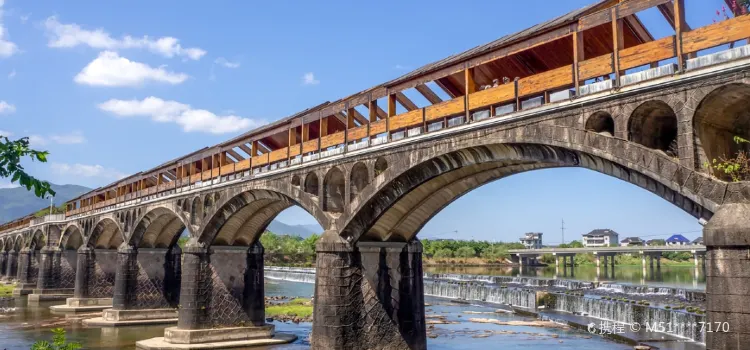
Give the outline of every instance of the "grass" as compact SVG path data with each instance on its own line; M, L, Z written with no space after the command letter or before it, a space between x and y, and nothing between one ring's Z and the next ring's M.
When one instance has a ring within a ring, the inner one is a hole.
M15 287L15 284L11 284L13 285L0 285L0 296L11 296L12 292Z
M267 317L282 316L284 315L289 316L296 316L301 318L310 317L313 311L313 307L310 299L300 298L296 298L287 303L267 306L265 310Z

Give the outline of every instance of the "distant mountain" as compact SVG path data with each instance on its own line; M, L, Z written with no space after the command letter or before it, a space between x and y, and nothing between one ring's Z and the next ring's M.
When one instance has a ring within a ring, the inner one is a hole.
M36 197L32 191L28 191L23 187L10 188L0 189L0 224L32 213L51 205L49 199L44 199ZM56 192L54 203L57 206L86 192L91 191L87 187L75 185L61 185L51 184L52 189Z
M322 233L322 229L319 225L315 224L309 225L289 225L279 221L273 220L267 228L267 230L280 235L293 235L305 238L313 234L318 234Z
M49 200L37 198L33 193L21 187L0 189L0 223L2 223L27 215L49 206ZM289 225L279 221L275 220L268 226L268 230L277 234L296 235L305 238L313 234L318 234L322 233L322 229L318 224L308 225ZM91 191L87 187L75 185L60 185L52 184L51 187L57 193L54 202L57 206L84 193Z

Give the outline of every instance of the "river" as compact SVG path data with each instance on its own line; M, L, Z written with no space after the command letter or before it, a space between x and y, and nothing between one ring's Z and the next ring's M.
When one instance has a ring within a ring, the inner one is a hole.
M442 317L453 324L437 324L428 332L436 338L428 337L428 348L433 349L471 349L496 348L500 345L505 348L521 348L529 350L542 350L553 346L557 349L624 349L629 347L590 334L586 332L566 329L500 325L468 322L471 317L495 319L502 321L527 320L531 319L507 313L494 313L495 307L453 303L445 299L426 297L426 314L430 317ZM0 349L29 349L36 340L42 339L51 340L51 332L43 324L61 320L59 316L51 315L48 308L52 303L44 303L38 306L26 306L26 298L18 298L13 301L17 308L11 317L0 318ZM85 349L134 349L135 341L163 335L164 326L105 328L90 328L79 325L66 325L68 340L81 342ZM265 288L267 296L283 295L288 296L312 296L314 289L314 284L272 280L267 280ZM298 324L274 322L277 331L295 333L299 339L292 344L257 349L281 349L288 350L309 348L308 336L311 330L311 323Z

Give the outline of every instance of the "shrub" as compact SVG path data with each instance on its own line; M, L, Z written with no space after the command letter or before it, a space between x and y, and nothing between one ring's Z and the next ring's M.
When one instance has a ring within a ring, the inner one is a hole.
M458 248L455 252L455 257L462 258L468 258L475 257L476 253L474 249L470 247L466 246L465 246Z

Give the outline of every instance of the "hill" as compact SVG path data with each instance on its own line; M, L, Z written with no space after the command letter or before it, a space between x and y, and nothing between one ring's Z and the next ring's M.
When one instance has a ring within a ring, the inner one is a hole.
M267 230L276 234L281 235L290 235L299 236L305 238L313 234L318 234L322 233L322 228L318 225L289 225L284 223L277 220L273 220L267 228Z
M36 197L32 191L28 191L22 187L10 188L0 189L0 224L26 215L37 211L50 205L49 199L44 199ZM61 185L51 184L52 189L57 193L54 202L57 206L90 190L89 188L83 186L73 185Z

